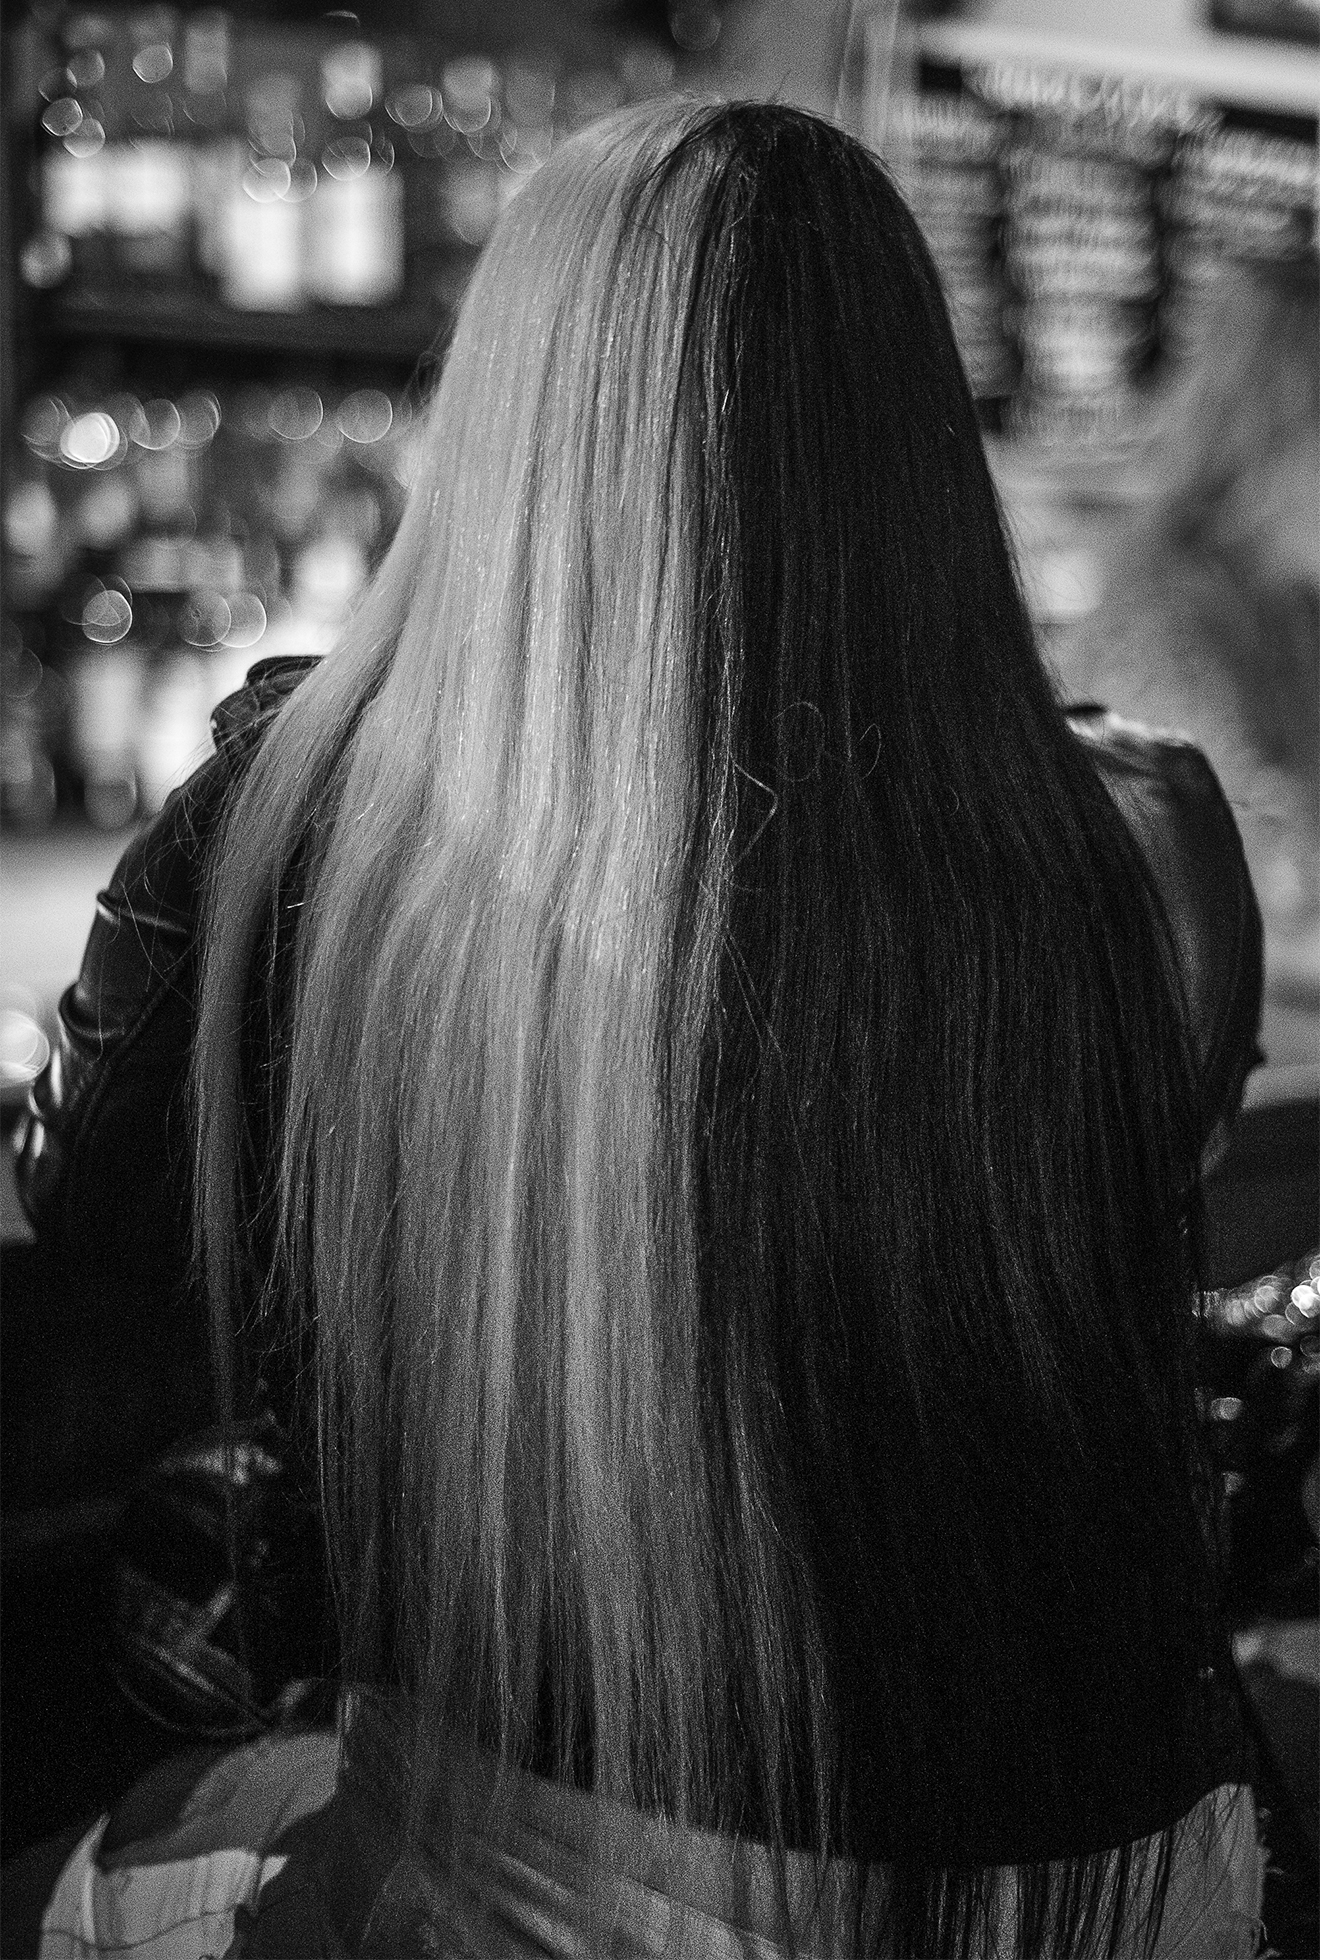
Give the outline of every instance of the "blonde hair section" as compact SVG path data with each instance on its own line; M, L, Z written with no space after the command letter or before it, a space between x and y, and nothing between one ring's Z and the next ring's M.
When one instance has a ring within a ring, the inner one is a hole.
M698 433L683 406L698 227L709 179L681 158L656 175L698 112L681 105L624 116L571 144L520 193L475 273L431 410L423 462L395 543L341 648L302 684L255 758L231 817L216 880L199 1037L200 1221L213 1297L241 1320L243 1033L259 950L291 863L305 853L278 1143L276 1292L313 1314L325 1489L350 1669L407 1694L418 1724L411 1796L413 1821L444 1812L441 1736L525 1768L548 1739L561 1766L589 1756L592 1786L607 1797L718 1822L753 1766L769 1792L788 1789L788 1711L822 1720L822 1674L797 1559L772 1521L766 1479L736 1413L714 1425L702 1373L694 1163L702 1049L715 998L734 816L728 754L709 752L692 537Z

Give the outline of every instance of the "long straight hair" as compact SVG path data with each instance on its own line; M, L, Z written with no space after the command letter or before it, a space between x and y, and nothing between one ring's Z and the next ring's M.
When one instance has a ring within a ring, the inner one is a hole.
M1027 1857L1014 1908L1016 1952L1068 1955L1159 1912L1119 1854L1095 1853L1075 1761L1177 1763L1211 1602L1190 1429L1188 1215L1196 1180L1195 1102L1169 950L1134 847L1058 711L1032 642L936 274L883 168L830 125L781 107L673 103L620 115L564 147L505 214L464 298L400 532L343 642L280 712L237 793L213 880L197 1051L199 1229L223 1347L257 1315L304 1356L313 1388L347 1679L388 1689L413 1724L400 1771L410 1828L436 1830L451 1751L467 1746L648 1810L817 1855L885 1861L884 1897L858 1908L857 1932L895 1953L982 1952L1000 1911L980 1862ZM1005 1786L1026 1826L994 1848Z

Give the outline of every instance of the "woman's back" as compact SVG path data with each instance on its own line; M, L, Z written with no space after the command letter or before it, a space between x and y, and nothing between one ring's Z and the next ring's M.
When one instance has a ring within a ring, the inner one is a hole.
M884 1908L858 1897L859 1924L897 1953L980 1948L998 1908L977 1867L1027 1866L1017 1950L1068 1953L1121 1904L1132 1840L1166 1832L1230 1771L1190 1383L1197 1155L1213 1122L1151 869L1051 693L1031 640L937 281L913 223L876 163L826 124L775 107L676 105L616 119L563 153L519 197L474 278L431 416L429 455L385 568L338 653L300 687L245 777L215 877L198 1051L200 1227L217 1301L235 1320L259 1308L311 1370L348 1675L400 1710L396 1797L402 1837L457 1845L455 1745L684 1827L762 1841L781 1880L789 1850L886 1865Z

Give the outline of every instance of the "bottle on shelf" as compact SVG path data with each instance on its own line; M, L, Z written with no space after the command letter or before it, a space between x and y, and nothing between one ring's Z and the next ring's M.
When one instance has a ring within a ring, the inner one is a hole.
M339 478L352 493L369 492L371 502L363 504L364 524L360 534L369 560L374 567L402 515L403 493L411 479L414 446L417 436L414 413L407 397L396 399L377 385L352 390L340 400L335 417L344 439Z
M68 694L67 752L83 814L96 828L114 830L129 824L139 809L135 750L145 668L145 653L136 632L137 612L126 587L81 573L70 580L61 601L58 625L63 671Z
M63 22L60 38L61 61L39 79L41 125L39 227L21 251L21 270L28 283L44 289L71 277L77 284L99 281L106 273L112 158L106 140L106 88L115 27L107 15L77 12Z
M5 497L3 528L9 602L23 609L41 607L58 586L65 570L67 551L59 507L45 474L27 462L15 469Z
M1225 259L1240 255L1263 260L1285 260L1315 250L1318 173L1316 144L1308 137L1275 128L1233 127L1219 113L1209 112L1181 136L1162 196L1166 281L1161 312L1161 338L1166 353L1178 358L1195 350L1207 312L1207 293Z
M213 530L186 543L181 559L182 592L165 617L165 632L148 665L134 750L141 807L153 813L209 752L209 718L217 702L241 683L265 624L264 608L243 588L241 552L235 539Z
M178 139L175 108L175 44L179 25L173 8L156 6L127 15L119 45L126 59L120 66L119 125L109 146L111 159L109 218L116 272L134 285L175 288L186 284L191 270L192 191L187 146Z
M51 603L68 573L76 549L67 512L61 501L60 439L69 419L68 405L60 395L42 393L28 402L22 412L19 425L23 448L14 459L5 493L3 532L6 557L6 603L20 612L38 613Z
M1000 243L1004 198L1001 166L1007 131L1004 117L965 90L932 90L908 100L897 122L896 142L903 185L941 275L958 344L974 395L983 406L1002 403L1011 392L1016 369L1005 325L1006 295Z
M306 205L315 188L315 172L303 152L306 132L302 117L302 84L297 73L277 70L252 74L247 87L244 106L247 146L230 152L231 176L220 200L219 274L221 297L238 310L297 312L306 302Z
M58 793L54 758L60 735L62 700L55 678L31 642L37 635L25 633L14 618L6 618L0 626L0 820L6 827L24 831L45 830L55 815Z
M184 548L194 524L199 474L178 402L162 397L143 401L122 390L93 402L74 400L60 439L60 455L71 481L68 509L77 554L58 607L57 636L69 702L67 749L76 791L87 819L99 828L114 829L129 823L145 804L139 751L148 678L153 658L170 637L172 616L184 587Z
M74 459L69 515L74 542L89 570L104 571L117 550L137 526L141 506L131 463L133 435L143 415L137 398L126 392L117 392L72 419L66 435L66 450Z
M154 810L208 750L210 713L262 654L329 652L365 579L389 542L401 509L415 418L412 406L368 373L348 390L302 365L270 383L154 393L140 366L126 388L120 363L90 357L22 405L3 514L7 560L5 646L18 634L0 686L0 822L36 828L49 821L56 800L99 828L117 829Z
M1072 208L1065 225L1031 227L1018 215L1010 264L1020 298L1018 333L1022 356L1024 390L1017 406L1021 428L1042 435L1076 436L1116 429L1132 406L1134 385L1147 364L1153 347L1152 316L1159 285L1152 246L1134 248L1130 240L1150 230L1148 222L1135 214L1122 239L1109 239L1106 227L1115 221L1093 207Z
M315 194L309 205L307 272L309 293L321 302L343 306L377 306L397 298L404 286L404 186L384 105L382 52L378 46L364 40L335 41L323 53L320 64L320 102L323 136Z
M446 62L442 76L443 115L457 140L446 160L441 181L443 223L449 244L476 250L487 241L505 201L503 178L509 173L499 144L503 118L499 70L485 56L469 55Z
M196 447L183 440L183 422L178 403L168 398L153 398L142 403L131 427L130 465L140 511L140 536L151 537L187 533L194 526L199 493L199 457Z
M254 508L273 541L281 567L281 589L272 607L262 648L271 652L322 653L329 650L352 583L333 553L320 550L329 490L342 441L325 386L302 385L276 388L267 395L264 426L258 421L259 402L253 401L249 410L256 468Z
M71 283L112 298L121 284L173 293L201 287L239 311L298 312L310 303L353 309L389 305L406 290L418 301L452 304L499 214L562 137L624 101L668 86L673 63L638 41L597 42L591 61L572 66L530 44L496 62L482 52L448 53L436 41L348 32L339 15L317 25L269 22L214 6L141 4L127 8L48 10L59 17L59 59L41 79L41 218L20 254L24 277L39 288Z
M558 133L566 138L621 106L625 98L625 79L604 60L588 62L573 68L564 76L556 101L556 124Z
M1181 98L1154 86L1078 90L1064 77L1031 69L1002 69L978 84L1011 127L1004 157L1003 251L1022 373L1005 421L1013 432L1047 441L1121 441L1138 401L1138 391L1154 360L1161 274L1156 195L1174 143Z
M387 92L385 108L396 148L396 168L402 169L404 189L405 279L409 297L422 304L445 297L452 249L443 188L447 164L460 138L445 116L438 61L433 63L409 44L400 53L397 78Z
M203 286L213 288L220 282L224 261L224 214L232 188L240 182L246 158L243 137L236 123L231 87L233 31L230 16L221 9L207 9L187 17L183 25L179 127L187 146L192 210L193 252L196 276Z
M501 157L515 180L509 188L510 195L549 157L554 143L554 123L558 84L556 63L546 55L524 49L505 62L503 70L503 122L500 134ZM641 84L646 73L640 63L636 64L637 81Z
M291 596L301 630L313 644L311 650L329 650L365 581L383 543L388 509L391 530L398 511L374 464L394 424L394 406L385 391L369 387L353 391L328 407L319 442L326 455L313 521L303 544L291 562Z
M191 599L192 543L190 512L180 513L174 527L141 531L124 550L103 594L91 601L96 613L108 612L115 627L124 626L120 650L131 676L102 671L85 709L103 712L107 679L117 683L127 706L127 725L112 723L122 766L132 778L133 812L154 813L174 785L204 752L204 714L190 708L200 689L181 633ZM86 676L76 673L84 693L88 687ZM86 751L89 741L84 730L81 747Z

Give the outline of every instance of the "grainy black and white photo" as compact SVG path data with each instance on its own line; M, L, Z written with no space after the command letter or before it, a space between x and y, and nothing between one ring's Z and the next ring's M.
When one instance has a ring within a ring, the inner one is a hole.
M1312 0L245 0L5 0L0 43L0 1954L29 1960L1312 1960L1320 1938L1320 17Z

